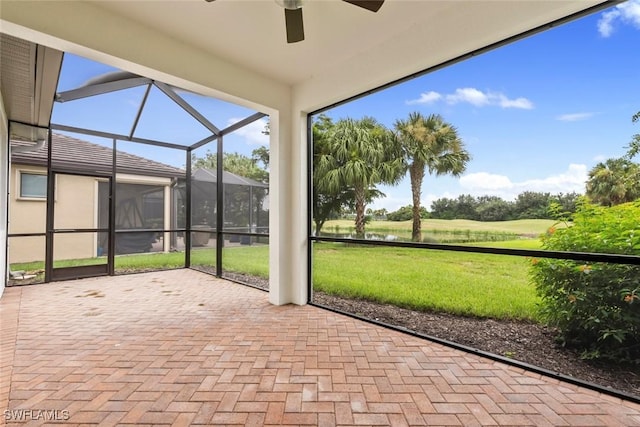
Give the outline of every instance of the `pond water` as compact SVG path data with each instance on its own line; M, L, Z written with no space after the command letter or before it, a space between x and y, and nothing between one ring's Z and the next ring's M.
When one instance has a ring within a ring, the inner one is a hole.
M515 240L521 238L517 233L486 231L463 230L423 230L421 243L462 243L485 242ZM365 240L411 242L411 232L404 232L400 230L392 231L377 231L365 232ZM337 231L328 229L330 230L323 230L320 234L321 237L345 238L356 238L356 234L354 230Z

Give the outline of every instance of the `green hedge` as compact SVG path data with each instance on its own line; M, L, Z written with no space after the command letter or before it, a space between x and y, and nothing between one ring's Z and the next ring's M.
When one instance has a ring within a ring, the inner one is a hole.
M580 349L583 358L599 358L640 363L640 266L604 263L587 263L575 261L548 259L532 259L531 275L542 300L542 314L549 324L559 329L561 342L566 346ZM543 248L548 250L640 255L640 200L612 207L604 207L582 202L571 223L565 228L551 228L542 238Z

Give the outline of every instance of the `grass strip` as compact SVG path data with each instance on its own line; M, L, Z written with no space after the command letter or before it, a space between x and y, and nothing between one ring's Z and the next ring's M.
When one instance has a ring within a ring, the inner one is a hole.
M373 247L327 243L315 243L313 252L314 266L314 289L348 298L359 298L382 303L386 303L421 311L447 312L452 314L503 319L537 320L537 305L539 301L534 288L528 278L528 260L521 257L441 251L416 250L407 248Z
M436 311L462 315L506 319L536 320L538 298L528 278L528 260L521 257L401 248L325 243L313 243L313 279L314 289L336 295L351 298L361 298L377 302L386 303L422 311ZM267 245L225 247L223 253L223 269L228 272L242 273L267 278L269 274L269 249ZM146 270L176 268L184 266L184 252L127 255L115 257L116 270ZM212 248L192 250L191 265L215 266L215 252ZM500 242L499 247L531 249L539 248L539 240L517 240L510 242ZM12 264L12 270L35 271L44 267L43 262ZM96 264L95 257L84 260L57 261L56 267ZM488 247L496 242L486 242Z

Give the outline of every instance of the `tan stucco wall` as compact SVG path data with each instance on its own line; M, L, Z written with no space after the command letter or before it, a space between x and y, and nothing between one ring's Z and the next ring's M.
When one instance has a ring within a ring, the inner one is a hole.
M97 188L95 178L78 176L62 175L57 175L55 223L55 228L95 228L97 223L96 212L96 194ZM41 173L46 174L46 168L13 164L11 168L10 177L12 181L10 190L9 227L10 234L23 233L44 233L46 229L46 199L28 199L20 198L20 172ZM65 235L57 234L54 243L54 260L94 257L96 253L95 232L85 234ZM45 261L45 237L14 237L9 240L9 263L37 261Z
M72 175L57 174L56 178L55 207L55 229L98 228L98 184L96 178ZM46 174L46 168L26 165L12 164L10 174L11 186L10 184L9 234L28 233L46 233L46 199L20 199L20 172ZM54 261L61 260L96 257L97 252L97 233L88 233L70 234L56 233L54 243ZM9 239L9 264L45 260L45 236L39 237L13 237ZM170 179L135 175L117 174L117 182L124 183L167 186L165 192L165 227L170 229L169 212L169 191ZM169 233L165 233L165 251L169 250Z
M42 173L46 174L46 168L12 164L9 177L10 181L9 196L9 234L26 233L44 233L46 229L46 200L20 200L19 173L22 170L26 172ZM18 262L45 261L45 237L11 237L8 242L8 254L9 264Z
M96 178L70 175L56 175L57 179L56 185L54 225L55 229L97 228L97 183ZM96 233L82 233L80 234L55 234L54 241L54 261L69 259L88 258L96 256L97 246Z
M46 230L46 199L20 199L20 172L24 172L47 175L46 168L33 166L21 165L12 164L10 175L11 184L10 191L9 224L9 234L24 233L44 233Z

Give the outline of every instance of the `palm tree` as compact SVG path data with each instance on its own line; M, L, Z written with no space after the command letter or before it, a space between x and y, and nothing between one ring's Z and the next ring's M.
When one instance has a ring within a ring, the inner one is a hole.
M640 166L626 158L610 158L604 162L600 162L590 170L588 180L586 184L586 194L594 202L607 206L611 206L635 200L640 197Z
M624 148L628 148L628 150L624 157L630 160L632 159L640 153L640 134L636 134L632 136L632 140L629 145ZM632 118L632 122L635 123L640 121L640 111L634 114Z
M364 237L365 220L365 212L366 204L378 193L375 187L378 183L393 184L398 182L402 176L403 172L402 160L394 150L393 137L392 133L373 118L366 117L358 120L348 118L337 121L326 136L326 149L316 159L314 175L323 178L313 181L318 191L336 194L341 191L348 190L353 192L354 203L356 214L355 224L356 234L358 238Z
M312 202L313 220L315 224L315 235L320 235L324 224L329 218L340 215L348 201L353 200L352 194L344 188L340 188L336 191L328 191L327 187L324 183L326 170L323 171L319 166L320 161L326 156L331 154L328 137L327 136L334 125L332 119L324 114L320 114L314 121L312 130L313 134L313 183Z
M401 150L406 169L409 171L413 203L412 215L413 217L412 240L418 242L422 240L420 209L422 187L425 171L431 174L439 175L450 174L457 177L465 171L467 162L472 158L465 149L464 144L458 135L456 128L450 124L445 122L440 115L434 114L425 117L417 111L410 114L407 120L398 120L395 124L397 142Z

